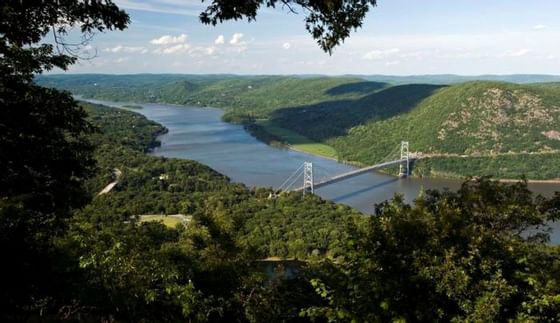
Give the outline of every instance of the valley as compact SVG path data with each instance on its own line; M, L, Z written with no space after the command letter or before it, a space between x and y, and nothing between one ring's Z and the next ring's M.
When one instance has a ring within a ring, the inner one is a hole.
M243 124L248 131L264 142L278 146L288 146L294 149L358 165L372 165L381 160L402 140L410 141L413 154L424 157L415 162L412 175L418 177L463 178L467 176L490 176L501 179L518 179L524 176L530 180L556 180L560 173L560 83L541 83L519 84L491 81L472 81L448 85L434 84L393 84L346 77L249 76L217 75L95 75L41 76L37 81L42 85L58 87L89 98L141 103L150 102L173 104L217 107L226 110L223 119L228 122Z

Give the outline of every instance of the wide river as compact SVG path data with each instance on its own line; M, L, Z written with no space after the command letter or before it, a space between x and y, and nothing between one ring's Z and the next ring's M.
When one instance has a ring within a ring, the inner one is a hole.
M159 138L162 146L153 151L153 155L195 160L211 167L235 181L251 186L270 187L277 188L306 161L313 162L315 181L346 172L356 168L332 160L286 149L280 149L269 146L257 140L246 132L242 126L226 123L220 120L224 112L220 109L191 107L156 104L141 104L143 109L133 110L165 126L170 131ZM407 202L412 202L422 189L447 189L454 190L460 187L460 182L455 180L416 178L399 178L375 172L365 174L315 190L315 193L326 199L351 206L365 213L372 213L375 204L391 198L396 194L401 194ZM549 196L560 189L560 184L550 184L536 183L529 186L536 193ZM551 238L553 243L560 244L560 222L554 225L554 233ZM95 100L89 102L119 107L127 103ZM294 186L302 186L303 180L301 174Z

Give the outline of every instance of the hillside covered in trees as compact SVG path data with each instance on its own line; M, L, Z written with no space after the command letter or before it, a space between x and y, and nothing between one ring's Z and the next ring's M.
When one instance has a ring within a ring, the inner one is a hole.
M36 319L144 321L248 322L368 321L552 321L560 319L560 248L547 244L546 221L558 219L558 196L548 199L533 196L524 183L505 185L483 179L465 183L458 192L425 191L412 205L405 205L399 197L377 206L375 216L365 216L347 207L328 202L312 195L288 194L271 200L267 189L249 189L194 161L170 159L146 155L145 150L157 145L156 136L166 129L133 112L84 103L89 120L98 130L89 137L95 147L96 170L87 183L91 202L73 212L63 232L53 237L48 267L42 269L52 278L35 285L44 301L31 303L35 307L11 307L13 300L25 300L25 294L2 294L7 301L0 315L5 320L13 320L22 315ZM192 218L187 224L170 228L158 222L140 222L138 216L144 214L169 214L180 212ZM123 172L118 185L108 194L96 195L105 182L112 181L115 167Z
M421 84L393 85L389 83L367 81L357 78L335 77L306 77L205 75L140 75L120 76L98 75L76 75L72 76L46 76L39 79L40 84L67 89L86 97L121 101L170 103L225 108L225 121L244 123L252 133L267 142L278 142L286 144L321 143L319 148L303 144L303 149L347 161L371 165L387 155L402 140L410 141L412 150L420 159L414 164L414 175L454 177L491 175L500 178L519 178L524 175L531 179L556 179L560 173L558 164L560 144L560 84L554 83L519 84L479 81L451 85ZM524 80L520 75L512 80Z

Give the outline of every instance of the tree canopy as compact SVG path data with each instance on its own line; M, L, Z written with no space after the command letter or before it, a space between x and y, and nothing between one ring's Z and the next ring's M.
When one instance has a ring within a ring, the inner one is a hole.
M93 129L85 119L85 112L76 103L69 93L37 86L32 81L36 74L56 67L64 69L77 60L76 51L89 40L92 34L107 29L124 29L129 21L127 14L110 1L86 1L70 0L48 1L30 1L11 0L0 3L0 232L0 251L8 261L1 279L0 301L3 314L36 307L56 287L58 279L53 279L52 252L52 240L63 232L65 220L71 216L72 208L82 205L86 200L82 182L93 172L93 147L86 138ZM71 28L79 28L84 38L76 44L65 40ZM44 39L51 32L54 38L54 45Z
M98 1L63 0L53 1L31 1L9 0L0 3L0 70L4 77L12 76L21 77L29 82L34 74L57 67L63 69L76 62L81 45L85 46L96 32L101 32L105 30L125 29L129 22L129 16L110 0ZM78 29L82 35L81 40L77 42L65 40L71 29ZM46 42L45 38L50 32L53 36L54 44Z

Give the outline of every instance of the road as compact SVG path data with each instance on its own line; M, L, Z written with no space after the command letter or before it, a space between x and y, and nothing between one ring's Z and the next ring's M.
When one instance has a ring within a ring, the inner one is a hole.
M110 183L101 190L98 194L98 195L102 195L108 193L118 184L120 176L122 175L122 173L119 169L115 168L113 171L113 173L115 176L115 181L114 181Z

